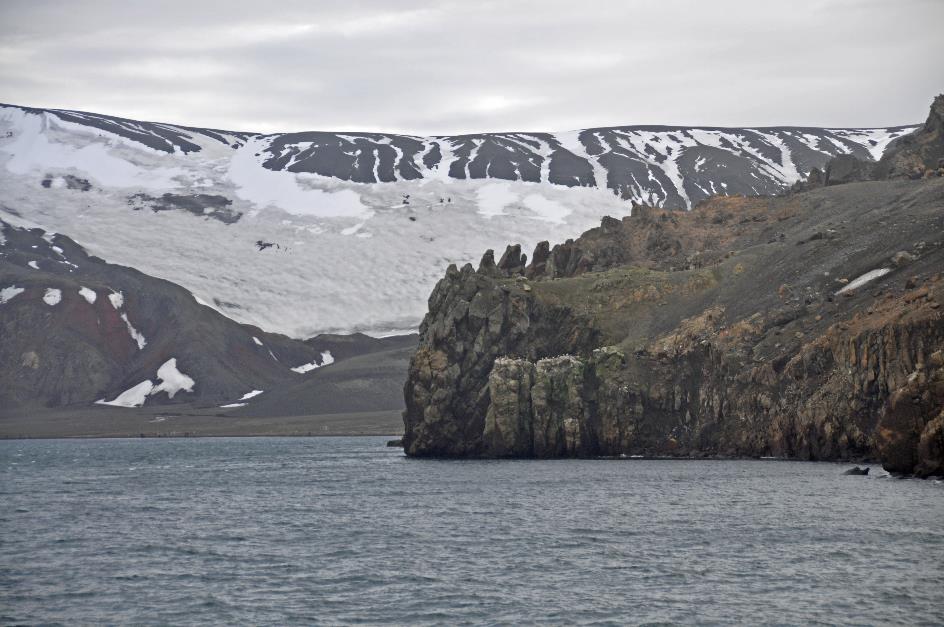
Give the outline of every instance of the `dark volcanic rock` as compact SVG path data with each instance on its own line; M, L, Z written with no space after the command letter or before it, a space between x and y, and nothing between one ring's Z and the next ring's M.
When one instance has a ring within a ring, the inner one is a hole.
M593 344L596 332L589 323L569 308L539 302L528 292L505 282L510 280L475 271L467 264L461 271L451 266L430 297L430 313L421 326L422 342L411 362L409 379L405 391L407 425L404 446L409 453L417 455L478 455L486 452L482 440L489 400L486 388L489 374L496 358L502 355L521 354L533 359L577 350L581 346Z
M855 466L854 468L846 470L843 474L853 476L865 476L869 474L870 468L866 467L861 469L859 466Z
M199 216L215 219L226 224L236 223L242 216L241 212L231 208L232 200L223 196L208 194L178 194L166 193L159 197L155 197L145 193L138 193L128 197L128 204L136 210L149 209L155 212L176 210L183 211Z
M62 186L67 189L85 192L90 191L92 187L91 183L86 179L77 177L73 175L67 174L62 176L46 175L40 183L45 189Z
M836 185L859 181L871 180L874 164L859 159L851 155L842 155L833 159L827 164L823 180L823 185Z

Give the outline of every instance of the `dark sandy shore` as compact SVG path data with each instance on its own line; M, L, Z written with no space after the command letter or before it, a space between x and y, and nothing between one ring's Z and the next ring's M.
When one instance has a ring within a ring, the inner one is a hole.
M108 407L91 409L45 410L0 417L0 438L160 437L255 436L331 436L382 435L399 436L404 431L400 410L312 415L259 417L240 417L219 415L209 410L170 408L163 412L156 409L129 409Z

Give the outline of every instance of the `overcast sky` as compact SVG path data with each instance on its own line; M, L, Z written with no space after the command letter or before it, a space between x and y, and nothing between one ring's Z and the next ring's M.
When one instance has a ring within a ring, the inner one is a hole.
M110 0L92 1L0 0L0 101L38 107L80 109L142 119L247 131L338 130L378 130L424 134L514 130L557 130L627 124L878 126L923 121L933 95L944 91L944 0L742 0L488 1L437 2L410 0L222 1L218 2Z

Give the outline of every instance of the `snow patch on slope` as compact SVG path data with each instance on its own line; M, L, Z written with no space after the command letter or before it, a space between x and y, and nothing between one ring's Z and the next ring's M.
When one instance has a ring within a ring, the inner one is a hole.
M479 215L489 218L506 215L505 208L518 200L518 196L510 191L510 183L492 183L482 186L477 190L478 210Z
M50 306L54 306L60 303L61 301L62 294L60 289L52 288L47 288L45 292L43 297L43 301Z
M882 157L889 144L895 139L908 133L909 131L892 130L885 128L869 128L867 129L828 129L831 133L854 142L865 147L869 152L872 158L877 161Z
M113 307L117 310L123 306L124 300L123 294L119 291L120 292L113 292L108 295L108 298Z
M120 317L126 324L129 334L138 346L139 350L143 350L147 343L145 336L136 329L132 324L126 312L121 312ZM114 309L119 310L124 306L124 297L122 291L113 291L107 296Z
M263 393L263 390L252 390L239 398L237 402L221 405L218 407L223 408L235 408L244 407L248 405L248 403L244 402L257 396Z
M237 150L230 161L226 176L236 187L235 191L238 196L252 203L259 208L275 207L293 215L317 217L362 217L368 213L358 194L353 189L341 189L332 193L315 187L303 187L300 182L320 178L313 175L269 170L263 166L264 152L271 140L263 138L254 138Z
M176 358L171 358L160 367L157 372L157 377L161 380L160 384L154 387L150 394L152 395L161 392L166 392L171 400L179 391L192 392L195 382L192 378L181 372L177 369Z
M854 290L877 278L879 278L891 272L891 268L880 268L869 271L858 277L836 292L839 294Z
M0 289L0 304L4 304L10 301L11 299L25 291L25 289L13 285Z
M146 380L126 390L110 401L103 399L98 400L95 404L124 407L138 407L144 405L148 396L152 396L161 392L166 392L171 400L179 391L192 392L195 381L191 378L177 369L176 358L171 358L158 368L157 373L158 384L156 385L150 380Z
M79 294L90 304L94 304L97 299L97 293L93 290L89 288L82 286L79 290Z
M143 334L136 330L130 321L126 313L121 313L120 316L125 323L131 337L136 343L138 346L139 350L143 350L147 342Z
M536 218L542 220L558 224L563 224L567 216L571 213L571 209L559 202L548 198L541 194L537 193L533 193L526 196L522 199L523 204L534 213Z
M57 141L56 127L64 123L48 113L37 114L27 113L15 108L6 108L0 113L5 121L13 121L16 126L14 140L0 147L0 151L10 155L6 165L7 170L17 174L44 173L51 169L78 170L102 185L114 187L160 189L176 187L175 177L181 173L177 168L145 168L128 160L113 155L107 142L86 131L82 134L85 140L82 145L75 145L67 141Z
M318 364L317 359L305 364L291 368L292 371L300 374L304 374L320 367L326 366L334 363L334 359L330 351L325 351L321 353L322 364Z
M144 404L148 395L152 392L154 385L150 380L146 380L124 391L111 401L107 401L103 399L95 401L96 404L122 407L138 407Z

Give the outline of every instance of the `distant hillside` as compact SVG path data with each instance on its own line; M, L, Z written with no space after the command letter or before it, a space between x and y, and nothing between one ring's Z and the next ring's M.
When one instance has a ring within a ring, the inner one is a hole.
M102 415L134 407L208 410L225 415L281 416L399 409L402 405L402 382L408 360L416 342L416 335L378 339L365 336L322 336L300 341L232 321L179 286L91 256L67 236L0 223L0 417L22 415L49 408L83 409L94 405ZM357 393L337 393L346 386ZM332 373L326 378L318 376L326 370Z
M446 265L476 260L483 250L517 240L529 250L540 240L563 241L598 223L602 215L626 215L634 202L669 208L688 208L713 194L779 194L838 155L875 161L889 144L915 127L861 129L622 126L556 133L506 133L429 137L368 133L305 132L269 135L182 127L72 111L35 109L0 105L0 217L14 213L38 228L67 234L94 254L181 285L234 320L300 338L327 332L404 332L417 328L425 308L425 297Z

